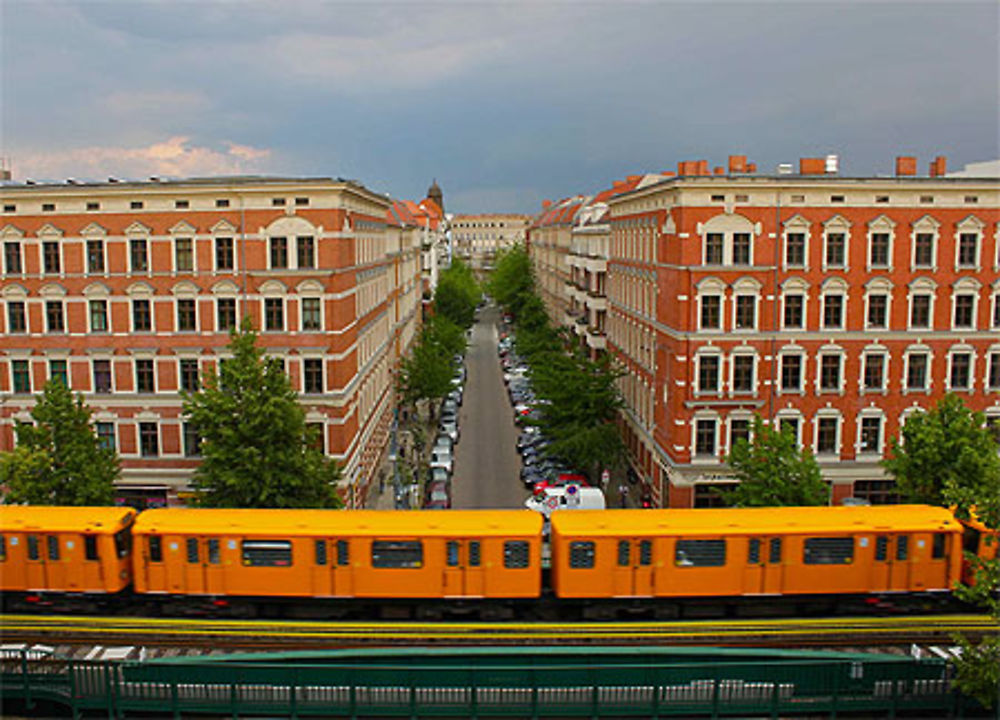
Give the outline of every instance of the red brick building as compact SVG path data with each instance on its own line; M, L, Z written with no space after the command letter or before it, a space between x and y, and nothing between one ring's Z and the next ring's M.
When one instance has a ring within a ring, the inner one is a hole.
M311 422L320 429L325 452L340 461L344 477L343 493L350 504L360 506L387 438L392 416L393 370L420 317L420 241L391 210L391 201L350 180L253 178L51 185L3 185L3 244L0 327L0 450L12 449L14 419L27 419L36 394L50 377L62 376L91 406L100 435L121 454L123 471L119 495L132 501L175 502L198 460L197 439L182 419L180 391L196 389L199 375L225 358L229 329L249 315L268 354L281 358Z

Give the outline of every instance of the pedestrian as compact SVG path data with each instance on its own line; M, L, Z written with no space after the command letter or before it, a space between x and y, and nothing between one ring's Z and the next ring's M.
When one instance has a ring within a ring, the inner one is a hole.
M627 485L623 483L619 485L620 500L620 504L621 508L627 508L627 498L629 490Z

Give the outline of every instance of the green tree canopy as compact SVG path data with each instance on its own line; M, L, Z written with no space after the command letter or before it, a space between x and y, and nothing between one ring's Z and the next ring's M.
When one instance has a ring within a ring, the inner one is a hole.
M316 442L280 362L265 357L249 318L242 322L239 332L233 329L229 346L233 358L222 361L219 373L206 374L202 390L185 396L184 412L201 439L202 461L195 473L192 484L199 493L198 503L204 507L263 508L330 508L342 505L334 489L340 473L337 466L316 447Z
M817 463L810 450L797 448L797 440L790 430L783 431L765 424L758 415L753 422L752 441L741 440L737 442L726 459L740 483L734 489L721 492L727 504L743 507L796 506L825 505L829 503L830 490L823 480Z
M494 270L487 284L488 291L497 302L517 317L521 315L524 303L538 298L534 295L534 275L530 258L523 245L518 244L497 253Z
M6 488L5 502L50 505L112 505L114 494L114 481L119 477L119 462L115 451L102 446L91 422L91 410L85 405L81 394L74 395L59 378L46 383L31 413L34 423L16 423L17 448L0 456L0 484Z
M440 274L434 297L434 307L436 315L445 317L460 328L468 328L473 324L475 317L475 308L481 296L481 291L470 269L460 259L454 258L450 266Z

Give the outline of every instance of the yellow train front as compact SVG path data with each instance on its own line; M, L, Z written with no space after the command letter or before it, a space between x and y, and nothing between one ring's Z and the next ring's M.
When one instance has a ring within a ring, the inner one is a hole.
M575 600L586 616L599 617L628 609L651 610L665 617L750 607L795 613L807 607L832 607L819 601L853 598L868 602L907 594L948 593L962 573L962 526L946 508L910 506L668 510L614 510L553 513L551 529L552 589L562 599Z
M197 607L189 601L201 598L201 605L227 605L248 615L257 612L322 616L369 614L431 617L450 612L481 611L484 599L511 601L538 597L541 591L541 516L529 511L382 512L376 511L162 509L142 512L134 528L137 594L159 596L172 607ZM513 614L513 604L491 606Z

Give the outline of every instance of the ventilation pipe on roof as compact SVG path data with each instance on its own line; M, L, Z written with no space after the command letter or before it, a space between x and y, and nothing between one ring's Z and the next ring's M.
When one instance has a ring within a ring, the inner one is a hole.
M782 163L777 166L777 173L780 175L789 175L793 173L793 164L789 163Z
M825 159L825 172L828 174L837 174L839 171L839 158L837 154L828 154Z

